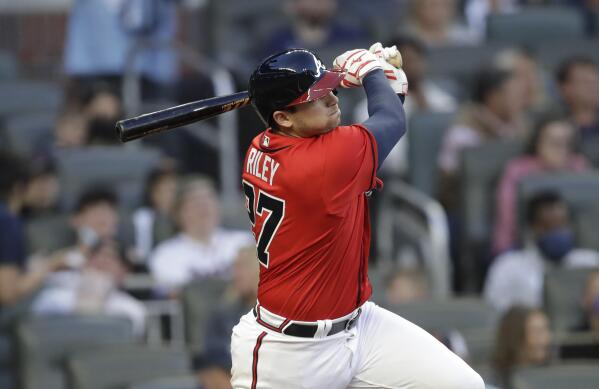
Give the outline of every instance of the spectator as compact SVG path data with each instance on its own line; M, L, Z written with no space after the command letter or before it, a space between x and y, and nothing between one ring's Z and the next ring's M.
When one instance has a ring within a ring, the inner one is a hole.
M79 268L83 266L91 248L95 246L99 240L114 239L117 235L119 220L119 215L117 209L117 199L114 193L100 187L88 189L79 198L70 221L72 227L75 231L77 236L77 241L74 246L62 249L53 254L53 258L62 258L71 268Z
M143 205L134 212L132 218L134 230L135 251L135 255L138 260L145 263L152 249L160 242L172 236L175 230L172 216L177 188L178 174L173 164L169 163L151 171L147 178L144 193Z
M417 269L409 269L393 272L385 281L385 303L392 306L395 305L420 301L430 297L429 283L424 271Z
M591 59L584 57L575 57L568 60L561 65L557 72L557 80L560 94L564 105L560 110L565 110L578 129L583 142L593 139L599 139L599 71L596 65Z
M590 273L585 284L584 292L581 304L584 315L584 321L578 330L589 331L599 335L599 271L596 270Z
M220 204L213 182L207 178L196 176L191 176L186 179L179 189L175 203L175 217L180 233L176 236L161 243L151 254L149 264L152 274L162 292L172 296L177 294L179 289L194 278L214 276L228 277L231 265L240 247L254 243L253 237L249 233L225 229L220 226Z
M283 28L273 32L269 41L259 47L259 58L287 49L300 47L319 52L326 52L329 47L352 47L365 41L367 37L361 27L342 24L335 19L338 6L338 0L286 0L284 4L285 10L291 21ZM333 58L323 58L324 61L332 61Z
M524 96L524 90L514 73L494 68L483 69L478 76L473 95L473 102L465 104L458 114L456 122L448 129L443 140L439 157L439 165L441 172L441 185L440 198L448 210L454 210L457 205L456 194L460 192L457 183L457 174L459 166L461 151L467 147L473 147L499 140L518 140L522 141L527 137L528 128L525 117Z
M442 46L459 45L468 45L477 43L477 37L456 19L458 15L457 0L412 0L410 4L410 11L402 27L402 32L406 32L419 38L429 47L433 48Z
M45 287L33 303L32 308L33 313L37 315L49 315L78 313L83 314L103 314L128 317L131 321L135 332L140 337L145 333L145 317L146 313L143 304L124 292L119 290L128 272L129 265L123 248L117 241L108 239L101 239L91 246L81 269L57 272L47 280Z
M125 71L130 50L141 43L169 43L174 41L177 31L176 0L78 0L73 3L69 16L67 28L64 55L65 73L73 79L78 88L86 88L98 81L111 82L115 88L120 88L121 78ZM169 83L176 79L178 71L177 59L172 50L154 47L140 51L132 67L142 75L147 85L155 88L157 84Z
M595 37L599 32L599 28L597 15L599 15L599 0L565 0L565 3L578 8L582 14L585 20L585 29L590 38L595 33Z
M108 88L99 86L83 99L83 111L87 120L88 133L89 137L89 144L109 145L118 143L118 138L116 137L114 128L117 121L123 118L122 106L119 96Z
M576 132L571 123L561 116L552 115L542 119L537 123L524 155L511 160L506 167L496 192L496 217L495 230L493 238L493 253L501 253L514 247L517 242L516 236L517 232L517 189L520 182L532 175L550 172L569 172L574 173L583 171L589 168L586 159L575 151Z
M498 386L505 389L513 389L512 378L514 372L520 368L544 365L550 362L552 335L548 318L542 310L520 306L513 306L501 318L495 341L495 346L492 361L492 365Z
M417 112L454 112L457 108L457 100L428 77L428 51L418 38L410 36L399 36L384 44L385 48L396 45L400 51L403 59L403 68L409 81L409 96L404 103L404 109L408 121ZM405 175L408 168L408 139L409 133L406 133L391 152L382 168L385 173L397 176ZM368 118L366 99L363 99L356 107L354 114L356 122L361 122Z
M553 192L540 192L530 199L526 208L526 221L527 227L524 233L524 245L522 249L508 252L497 257L492 264L488 274L484 290L484 296L498 311L504 311L517 304L533 307L540 307L542 303L542 294L545 269L551 266L561 266L569 268L599 266L599 253L590 250L575 248L575 237L570 224L570 217L568 207L558 194Z
M416 303L426 303L426 299L431 297L429 281L423 270L418 268L407 268L392 272L385 280L385 295L383 305L397 309L397 305ZM468 347L464 338L460 331L452 328L444 328L441 324L439 329L425 328L431 334L452 351L458 355L463 359L467 360L469 356L469 352Z
M192 365L195 372L200 389L232 389L230 381L231 377L231 358L229 350L220 349L211 349L201 354L195 355L192 360Z
M229 382L231 365L230 344L233 327L239 322L239 318L249 311L257 303L257 295L259 275L259 268L255 245L241 248L236 257L232 270L232 283L224 298L223 305L217 307L210 316L205 333L206 346L202 353L197 356L195 366L199 376L199 380L204 388L213 388L218 389L231 387L224 384Z
M589 272L586 280L580 302L581 310L580 320L571 330L574 332L579 332L580 338L573 342L562 342L559 346L559 355L560 359L573 359L577 360L586 359L599 359L599 343L597 343L597 337L599 334L599 270L594 270Z
M62 260L42 260L27 270L25 237L21 220L18 215L23 204L24 193L27 183L28 171L24 161L7 154L1 154L0 159L0 165L2 169L0 173L0 312L6 307L17 303L35 291L43 282L49 273L63 266Z
M537 61L530 50L522 48L503 49L495 58L494 65L500 69L513 72L518 81L518 83L522 85L523 91L524 106L527 111L532 112L538 112L542 111L547 103L547 97L544 74Z
M28 222L40 217L51 215L56 215L58 212L58 204L60 193L60 185L55 165L49 158L43 156L39 156L31 159L30 168L30 173L23 200L23 206L21 210L21 217Z
M500 14L507 14L515 12L518 7L518 0L466 0L465 5L465 17L469 28L472 34L476 37L478 41L482 41L486 39L487 27L487 21L490 16Z
M89 137L87 123L84 113L72 106L63 108L59 115L53 127L52 131L50 131L37 142L35 146L35 154L44 156L50 159L54 159L57 153L61 150L81 147L87 144Z

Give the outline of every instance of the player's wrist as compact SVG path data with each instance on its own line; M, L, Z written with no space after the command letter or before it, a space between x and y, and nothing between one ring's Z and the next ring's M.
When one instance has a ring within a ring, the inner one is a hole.
M378 68L373 70L364 76L363 81L363 86L364 86L372 80L380 77L380 80L382 80L386 82L386 77L382 68Z

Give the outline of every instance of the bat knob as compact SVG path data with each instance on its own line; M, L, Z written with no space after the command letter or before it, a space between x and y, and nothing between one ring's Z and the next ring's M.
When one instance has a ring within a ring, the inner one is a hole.
M116 132L118 137L121 142L126 142L126 139L124 139L124 133L123 120L121 120L116 123L115 128Z

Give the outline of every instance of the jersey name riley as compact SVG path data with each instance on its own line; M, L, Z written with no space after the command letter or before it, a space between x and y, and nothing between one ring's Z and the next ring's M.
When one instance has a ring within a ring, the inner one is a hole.
M274 159L253 147L252 146L247 159L246 168L246 172L255 176L272 186L276 172L280 165L280 163L276 162Z

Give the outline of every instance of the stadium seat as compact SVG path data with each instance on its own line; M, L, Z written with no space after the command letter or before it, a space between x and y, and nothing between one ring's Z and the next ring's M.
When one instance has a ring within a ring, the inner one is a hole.
M388 307L393 312L429 331L445 333L449 331L457 330L464 339L468 349L469 363L478 364L487 362L494 346L495 330L497 319L497 313L483 300L475 298L454 298L447 300L428 300Z
M4 388L11 389L14 387L14 378L12 373L13 367L13 358L14 354L12 344L12 339L9 333L0 330L0 388Z
M387 307L389 310L418 325L427 330L447 330L472 331L483 330L493 332L497 319L497 313L484 300L476 298L455 298L444 300L429 300Z
M379 41L384 44L396 34L397 26L397 22L401 17L403 12L407 12L407 5L405 2L393 0L370 0L366 2L362 0L344 0L342 5L337 12L337 17L345 24L362 26L369 37L371 42ZM361 47L367 47L370 45Z
M79 196L83 191L91 186L102 184L116 191L120 201L120 205L129 209L134 209L141 200L144 182L147 175L160 161L161 155L157 150L148 148L125 148L121 146L91 146L82 149L72 150L64 150L57 155L57 164L63 197L64 205L69 209L73 206Z
M65 214L57 214L40 217L26 223L26 235L28 252L31 254L42 252L50 253L76 243L76 237L69 224L69 216Z
M287 19L283 12L282 3L278 0L249 1L241 0L222 0L208 2L208 15L209 29L211 36L210 45L218 59L240 76L244 80L248 78L263 53L255 53L257 42L265 42L273 31L287 23Z
M581 247L599 251L599 239L597 239L597 231L599 231L599 198L598 201L591 205L585 206L584 212L579 212L575 217L575 229L579 247Z
M62 104L64 92L62 87L59 83L24 80L16 80L13 79L0 81L0 111L0 117L10 115L22 113L28 114L37 111L58 111Z
M11 337L9 333L5 331L0 331L0 369L1 369L9 365L11 361L12 349L12 342Z
M458 97L463 98L468 98L478 73L483 67L491 62L496 54L508 46L503 43L488 43L488 44L477 46L450 46L431 48L428 53L428 68L429 76L436 80L452 80L456 83Z
M557 346L558 353L560 361L566 361L568 360L574 362L585 360L599 360L599 338L591 331L578 331L576 332L556 332L554 335L554 339L553 343Z
M550 7L531 7L521 9L518 13L502 14L493 14L488 17L487 26L487 40L491 42L501 42L516 45L529 45L541 42L571 41L584 38L584 26L581 14L576 10L572 8Z
M596 139L592 139L586 140L580 145L581 151L588 159L595 168L599 168L599 139L595 138ZM599 64L599 58L596 59L597 63ZM597 44L599 48L599 40ZM599 50L595 51L599 53Z
M552 269L546 272L544 287L544 306L552 324L553 328L557 331L571 331L581 324L582 317L581 300L586 280L592 269Z
M115 347L73 354L67 358L66 362L69 380L72 389L105 389L126 388L134 383L147 380L186 374L190 374L190 363L189 356L185 350L170 348L160 348L137 345Z
M196 377L192 375L184 375L176 377L168 377L155 379L134 384L129 386L128 389L198 389L198 381Z
M454 114L444 113L423 112L414 114L409 123L409 135L408 139L409 145L408 149L409 155L409 182L416 188L432 197L436 197L438 193L438 181L439 177L438 170L437 159L446 129L450 126L453 119Z
M514 389L562 389L566 388L573 389L582 389L599 388L599 364L584 364L575 364L553 365L549 366L525 369L516 372L514 378Z
M18 70L17 60L14 54L4 50L0 52L0 80L4 80L13 79L17 77Z
M49 138L56 119L56 111L40 111L30 113L13 115L5 119L5 126L9 144L13 152L24 157L29 157L35 151L35 147L38 147L40 142Z
M486 240L490 236L494 209L495 189L507 162L520 154L522 147L518 142L495 142L490 144L466 149L462 152L462 163L460 172L462 180L464 221L466 239L478 242Z
M468 362L472 364L482 364L487 363L491 359L495 344L496 333L493 328L484 329L464 330L460 332L466 343L468 350Z
M540 42L534 45L533 50L538 61L547 69L553 73L563 61L571 57L580 56L589 57L599 64L599 39L583 39L574 41L546 41Z
M131 322L125 318L98 316L90 316L62 315L60 316L36 317L27 318L16 325L16 346L18 358L18 376L23 389L64 389L66 383L63 364L64 358L71 353L82 350L89 350L121 344L134 343L134 338Z
M477 290L481 282L484 270L483 264L487 254L493 225L495 205L495 189L507 162L521 153L522 145L516 142L509 142L500 141L463 150L461 154L461 167L459 174L461 181L461 210L462 214L461 247L463 255L457 259L457 273L469 275L463 286L469 290Z
M205 326L208 320L208 316L219 303L224 292L227 286L227 282L223 280L214 278L208 278L191 282L184 287L181 297L181 301L183 306L187 344L194 350L201 350L204 344Z

